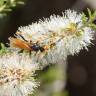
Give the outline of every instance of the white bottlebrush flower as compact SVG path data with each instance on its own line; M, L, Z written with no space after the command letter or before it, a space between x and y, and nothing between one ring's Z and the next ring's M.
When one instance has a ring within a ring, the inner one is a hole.
M31 59L30 57L25 55L26 54L20 55L18 55L15 53L11 54L7 54L3 56L0 56L0 96L28 96L30 93L31 95L34 90L34 87L35 89L38 85L39 84L35 81L34 77L34 74L35 70L39 69L38 68L38 64L32 61L32 57Z
M64 14L63 12L63 16L56 16L54 15L49 18L50 19L45 19L44 21L40 20L38 23L34 23L31 25L25 27L21 27L18 29L16 38L20 40L24 41L26 42L21 42L27 45L27 46L28 51L29 50L28 48L32 48L30 49L33 52L41 53L41 56L39 53L39 57L37 54L36 57L38 56L37 60L41 59L40 60L40 62L49 63L55 63L59 61L57 60L67 59L65 58L69 55L72 55L77 54L80 50L84 48L87 49L87 45L88 47L91 43L91 40L93 40L93 34L94 32L90 26L89 28L86 24L85 26L82 19L83 15L84 14L78 14L77 12L69 10L66 10ZM17 45L14 47L22 48L20 45L16 44L16 42L17 41L11 38L10 41L10 45ZM40 48L43 48L44 48L42 53L40 49ZM26 47L26 46L22 46L25 47ZM38 44L38 46L36 45ZM37 50L35 49L37 48ZM43 53L43 57L42 55Z

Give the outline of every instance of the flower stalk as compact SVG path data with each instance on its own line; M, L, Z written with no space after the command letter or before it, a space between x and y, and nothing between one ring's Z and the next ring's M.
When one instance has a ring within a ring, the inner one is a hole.
M18 28L17 32L15 33L14 37L9 37L9 45L8 49L3 45L1 44L2 49L1 47L0 53L1 57L0 58L0 80L1 96L6 96L6 94L10 94L8 96L27 96L32 92L33 92L34 87L37 87L38 83L35 82L34 76L34 72L39 69L38 68L38 67L42 69L41 70L47 65L52 64L58 64L58 69L59 67L61 71L62 69L62 75L66 75L66 71L67 63L66 65L67 59L67 58L69 55L73 55L78 54L81 50L85 48L87 51L89 46L92 44L92 40L94 40L94 34L96 27L96 25L92 22L95 20L96 16L96 12L93 13L93 15L89 9L88 10L89 18L83 13L78 13L75 11L71 10L67 10L61 15L63 16L56 16L54 15L49 17L51 18L47 19L41 20L39 22L33 23L30 25L23 27L22 26ZM66 79L62 78L65 82L66 84ZM13 2L15 0L11 1ZM11 90L6 90L9 89Z

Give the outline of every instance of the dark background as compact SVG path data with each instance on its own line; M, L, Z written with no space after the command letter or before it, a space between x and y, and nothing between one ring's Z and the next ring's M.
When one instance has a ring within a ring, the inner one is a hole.
M8 37L13 35L15 33L19 26L23 26L33 23L31 22L35 22L44 17L46 18L53 14L57 14L61 15L63 10L69 9L73 9L79 12L84 11L86 11L88 7L89 8L93 10L92 6L89 6L91 5L84 2L86 1L78 0L27 0L25 5L21 6L18 6L16 9L15 7L11 13L8 13L8 15L2 19L0 19L0 42L4 42L4 43L8 42ZM68 59L68 63L67 76L68 76L66 89L69 91L69 96L96 96L96 50L95 41L92 42L95 44L89 47L89 51L83 50L77 55L73 56L69 56Z

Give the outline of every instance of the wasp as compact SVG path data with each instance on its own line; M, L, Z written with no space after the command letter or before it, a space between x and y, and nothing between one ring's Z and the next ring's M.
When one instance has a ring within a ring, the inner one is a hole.
M38 52L39 51L43 52L45 49L41 46L37 43L39 42L35 43L30 42L32 41L28 42L29 41L25 40L23 36L19 34L19 38L20 37L23 39L12 37L9 38L10 44L11 45L14 47L19 48L25 50Z
M26 40L21 34L20 32L18 33L17 33L15 37L11 37L9 38L10 44L11 45L14 47L19 48L23 50L32 51L38 52L38 51L42 52L46 52L50 49L54 47L56 44L56 42L55 42L52 40L53 41L49 40L51 41L47 44L41 46L38 42L38 41L35 43L34 43L31 41ZM62 39L58 40L57 41L58 42ZM52 36L54 35L53 33ZM18 37L19 37L19 38L18 39Z

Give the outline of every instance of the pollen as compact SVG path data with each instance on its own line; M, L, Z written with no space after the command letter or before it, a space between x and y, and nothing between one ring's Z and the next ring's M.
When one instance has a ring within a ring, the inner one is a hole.
M72 35L76 33L77 29L77 25L74 23L70 23L68 27L63 31L65 31L67 35Z
M0 72L1 70L0 79L0 85L2 85L9 82L14 82L15 80L15 84L17 81L17 83L21 82L25 79L27 78L25 77L29 75L29 72L27 70L21 69L1 69Z

